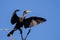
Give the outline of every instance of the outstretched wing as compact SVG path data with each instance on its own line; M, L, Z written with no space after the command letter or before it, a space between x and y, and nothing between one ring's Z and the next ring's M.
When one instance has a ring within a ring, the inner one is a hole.
M15 24L19 19L19 18L16 13L16 12L20 10L15 10L11 19L11 24Z
M28 28L38 24L46 21L47 20L41 17L31 17L29 18L28 18L23 21L25 29L26 28Z

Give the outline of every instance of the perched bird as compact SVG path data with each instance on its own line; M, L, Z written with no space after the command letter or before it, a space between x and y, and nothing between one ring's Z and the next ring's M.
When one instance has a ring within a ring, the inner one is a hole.
M22 40L26 40L26 39L29 34L31 30L31 28L35 25L45 22L47 20L45 18L33 16L28 18L26 18L27 13L31 12L29 10L25 10L23 13L22 17L18 17L16 13L17 12L20 10L15 10L13 13L11 20L11 24L13 25L16 24L12 31L8 33L8 35L6 36L10 37L8 36L13 35L14 31L19 30L21 35ZM23 39L22 30L23 24L24 26L24 28L30 28L25 38L25 39Z

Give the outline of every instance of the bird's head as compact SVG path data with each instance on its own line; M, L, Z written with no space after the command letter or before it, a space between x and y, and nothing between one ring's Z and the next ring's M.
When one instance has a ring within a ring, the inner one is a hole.
M26 10L23 12L23 16L26 16L27 13L32 12L30 10Z
M27 16L25 15L31 11L29 10L25 10L23 13L22 19L23 18L25 18Z
M30 13L28 12L32 12L29 10L25 10L24 13L25 14Z

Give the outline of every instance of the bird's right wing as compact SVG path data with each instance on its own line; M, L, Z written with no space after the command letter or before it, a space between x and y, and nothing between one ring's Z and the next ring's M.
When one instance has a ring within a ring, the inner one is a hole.
M42 23L46 21L46 19L41 17L32 17L25 19L23 23L25 28L28 28L38 24Z
M17 16L16 12L20 10L15 10L12 16L11 20L11 24L15 24L20 18Z

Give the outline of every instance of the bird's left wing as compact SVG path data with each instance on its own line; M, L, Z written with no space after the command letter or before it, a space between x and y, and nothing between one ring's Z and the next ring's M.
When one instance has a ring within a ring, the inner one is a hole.
M23 23L25 28L28 28L38 24L46 21L47 20L41 17L31 17L26 19L23 21Z
M13 13L12 17L11 18L11 24L15 24L20 18L17 16L16 12L20 10L15 10Z

